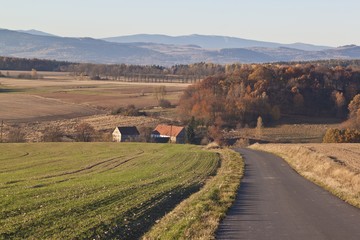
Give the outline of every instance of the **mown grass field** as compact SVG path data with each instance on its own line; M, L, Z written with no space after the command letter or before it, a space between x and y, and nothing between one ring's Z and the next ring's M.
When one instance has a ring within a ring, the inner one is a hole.
M219 164L219 156L215 153L205 151L196 146L182 145L127 143L123 144L109 143L39 143L35 144L0 144L0 239L81 239L85 238L98 239L110 238L127 239L134 239L139 237L153 225L155 221L173 208L178 203L200 187L208 176L214 174Z

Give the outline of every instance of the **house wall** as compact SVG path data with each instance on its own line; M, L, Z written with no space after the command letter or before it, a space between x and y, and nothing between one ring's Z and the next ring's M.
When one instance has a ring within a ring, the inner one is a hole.
M185 130L183 130L178 134L178 137L177 135L175 142L176 140L176 143L184 144L185 142Z
M135 135L123 135L118 131L115 130L112 135L113 137L113 141L118 142L135 141L139 141L140 137L141 136Z
M155 134L151 134L151 138L155 140L155 142L165 142L160 140L164 139L169 138L171 143L177 143L184 144L185 142L185 129L183 129L176 137L174 136L171 137L166 135Z
M132 141L132 142L137 141L139 141L140 137L141 136L135 135L122 135L121 140L121 142Z
M122 137L120 132L117 130L116 130L112 133L113 139L113 141L117 142L121 142Z

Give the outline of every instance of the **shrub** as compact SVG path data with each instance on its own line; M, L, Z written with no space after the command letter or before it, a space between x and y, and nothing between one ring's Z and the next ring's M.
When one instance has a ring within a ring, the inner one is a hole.
M203 137L200 142L200 145L206 145L210 143L210 142L209 138L205 137Z
M251 144L250 143L248 138L241 138L237 140L234 145L236 147L247 147Z
M171 108L172 106L170 101L165 99L160 99L159 102L159 106L163 108Z
M137 108L132 104L131 104L126 107L120 107L116 109L115 109L110 113L113 115L122 114L120 115L129 116L140 116L144 114L140 112L138 108Z
M342 142L342 135L339 129L334 129L330 128L329 130L328 128L323 138L323 143L338 143Z
M279 106L277 105L276 105L272 107L270 114L272 119L276 121L280 119L281 117L281 111Z
M360 143L360 131L353 129L340 130L338 129L328 129L326 132L324 137L323 140L324 143Z
M91 76L90 79L93 80L101 80L101 77L97 75L93 76Z
M350 143L360 143L360 132L359 130L351 129L346 129L344 133L344 138L345 142Z

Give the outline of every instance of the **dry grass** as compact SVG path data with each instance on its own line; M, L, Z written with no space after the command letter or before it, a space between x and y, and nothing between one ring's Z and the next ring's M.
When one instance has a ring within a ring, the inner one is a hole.
M243 175L244 165L240 155L230 150L227 149L223 150L217 150L221 155L222 162L217 174L207 182L203 188L199 192L194 194L189 198L185 200L172 211L159 221L143 238L144 240L161 239L215 239L214 234L221 219L224 217L227 210L231 205L235 199L236 193L240 183L240 180Z
M226 134L230 137L238 137L248 139L257 139L269 142L276 143L321 143L327 129L330 128L335 128L339 126L339 124L333 122L333 120L328 123L329 119L324 119L323 123L292 123L287 123L285 122L280 125L273 127L267 127L263 128L260 136L257 136L255 128L243 128L236 130L231 131Z
M251 146L251 148L272 152L282 157L298 172L303 176L323 187L345 201L357 207L360 207L360 144L306 144L302 145L298 144L270 144L262 145L256 144Z

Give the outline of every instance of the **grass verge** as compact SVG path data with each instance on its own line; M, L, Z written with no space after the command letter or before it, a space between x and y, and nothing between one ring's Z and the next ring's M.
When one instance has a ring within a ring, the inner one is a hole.
M224 217L226 212L235 199L237 190L244 171L244 164L239 154L229 149L217 150L221 157L221 166L215 176L208 180L204 187L198 192L194 194L182 202L172 211L160 220L148 233L143 236L143 240L164 239L215 239L215 232L221 219Z
M335 195L346 202L356 207L360 208L360 173L348 167L341 162L335 161L329 156L298 144L294 145L284 144L254 144L249 148L270 152L275 154L281 157L288 162L291 167L301 175Z

